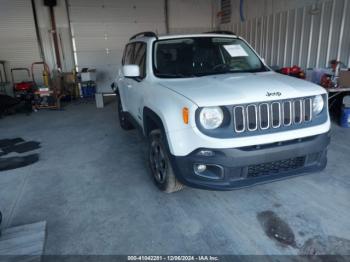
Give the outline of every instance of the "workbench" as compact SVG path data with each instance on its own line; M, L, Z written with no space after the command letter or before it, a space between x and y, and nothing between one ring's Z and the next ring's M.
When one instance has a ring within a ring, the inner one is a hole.
M342 93L346 92L350 92L350 87L341 87L339 88L330 88L326 89L329 94L329 99L331 99L341 94Z
M326 88L327 91L329 95L328 97L329 101L329 108L333 108L332 107L337 100L335 99L332 98L334 98L343 93L350 92L350 87L341 87L337 88ZM332 101L331 101L332 99L334 100Z

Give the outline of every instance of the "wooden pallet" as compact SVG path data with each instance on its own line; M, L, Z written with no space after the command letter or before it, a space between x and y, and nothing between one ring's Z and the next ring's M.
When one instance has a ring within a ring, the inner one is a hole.
M30 261L40 261L44 251L45 242L46 238L46 221L36 223L14 227L3 230L0 239L0 261L13 261L17 262Z

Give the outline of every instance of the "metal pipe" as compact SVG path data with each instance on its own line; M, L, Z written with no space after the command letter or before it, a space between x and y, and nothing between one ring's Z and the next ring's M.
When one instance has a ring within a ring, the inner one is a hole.
M68 0L65 0L65 4L67 17L68 21L69 35L71 40L70 43L71 44L70 46L72 51L71 54L71 58L74 64L74 67L76 70L77 66L77 61L75 59L74 54L73 37L72 27L71 25L70 12L68 2Z
M211 3L211 28L213 31L216 27L216 15L215 11L217 10L216 5L216 0L212 0Z
M31 0L33 16L34 18L35 29L37 38L38 45L39 47L40 56L43 61L45 60L43 48L42 42L39 29L36 10L35 0Z
M277 53L277 65L282 66L283 66L280 62L281 46L281 42L282 26L282 15L283 15L281 11L279 14L278 34L278 38Z
M275 56L274 48L276 39L275 39L276 21L276 14L272 14L272 33L271 50L271 65L274 65L274 54Z
M321 47L323 46L321 46L323 35L324 19L325 3L322 3L321 10L321 17L319 33L318 43L317 50L316 63L316 67L321 67L320 63Z
M283 58L283 65L286 66L290 66L290 65L286 63L287 59L287 53L289 37L289 29L290 15L291 17L290 12L290 10L288 10L287 13L286 22L285 39L284 51Z
M258 44L257 40L258 42L258 18L253 19L255 20L255 30L254 45L254 49L257 50Z
M244 0L240 0L240 14L241 22L245 22L244 11Z
M270 30L269 31L270 23L270 16L268 15L266 19L266 30L265 47L265 54L264 58L268 64L268 59L269 59L268 55L269 51L268 53L269 40Z
M169 17L168 0L164 0L164 8L165 24L166 34L169 34Z
M332 43L333 29L335 14L335 5L336 5L335 1L332 1L332 9L331 14L330 27L328 37L327 51L326 56L326 67L328 64L330 59L331 47Z
M302 59L303 50L304 40L305 28L306 12L306 7L303 7L303 9L302 23L301 32L300 43L299 56L298 63L301 67Z
M60 55L58 41L56 25L55 17L54 12L54 8L53 6L49 6L50 17L51 21L51 30L53 38L54 48L56 59L57 68L62 69Z
M341 57L342 42L343 42L345 26L346 14L348 1L346 0L344 0L343 12L342 14L341 25L339 39L338 49L337 56L337 60L340 61Z
M298 9L295 9L294 13L294 17L293 34L292 46L291 61L291 66L295 65L294 64L295 52L296 36L297 24L298 13ZM300 48L299 49L300 51Z

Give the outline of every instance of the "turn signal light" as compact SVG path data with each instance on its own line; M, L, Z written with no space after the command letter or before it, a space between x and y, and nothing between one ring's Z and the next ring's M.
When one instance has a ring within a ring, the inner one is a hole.
M189 109L186 107L184 107L183 110L182 114L183 112L183 120L185 124L188 124L189 122Z

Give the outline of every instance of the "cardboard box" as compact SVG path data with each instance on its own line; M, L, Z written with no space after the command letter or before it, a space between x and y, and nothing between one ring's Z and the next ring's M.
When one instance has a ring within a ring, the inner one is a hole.
M90 70L87 72L82 72L81 75L81 81L83 82L94 81L95 83L96 79L96 70Z
M74 73L66 72L64 73L62 73L63 80L65 84L74 84L75 82L75 78L73 74Z
M340 76L339 81L340 87L345 87L350 88L350 71L340 71L340 75L338 76Z

